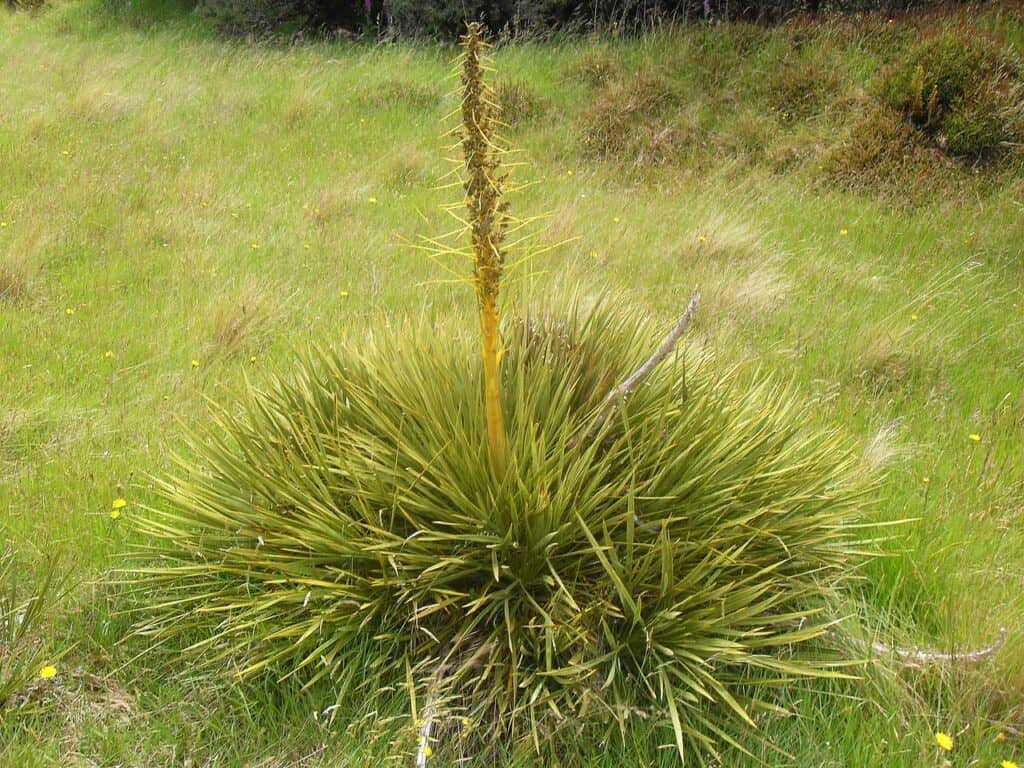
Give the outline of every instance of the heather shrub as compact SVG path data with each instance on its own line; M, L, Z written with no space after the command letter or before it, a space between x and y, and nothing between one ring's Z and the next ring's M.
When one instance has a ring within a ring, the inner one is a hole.
M1004 144L1015 140L1017 128L1012 116L1024 103L1020 86L1021 67L1017 57L984 35L967 29L951 29L929 38L912 47L902 59L884 72L877 86L877 93L884 104L899 111L936 146L957 157L980 158L997 153Z
M935 179L944 173L946 162L938 156L938 151L929 149L919 129L905 119L901 113L893 109L871 105L862 119L854 123L845 137L823 157L821 164L824 177L833 183L848 189L878 192L908 202L916 196L922 179Z

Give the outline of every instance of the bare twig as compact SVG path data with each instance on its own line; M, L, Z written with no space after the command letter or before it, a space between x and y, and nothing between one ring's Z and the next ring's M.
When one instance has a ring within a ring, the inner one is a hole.
M895 656L907 666L922 666L930 663L949 662L978 663L994 655L1004 645L1007 635L1007 629L1002 627L996 640L990 646L976 650L961 652L938 652L887 646L877 642L871 644L871 649L877 656Z
M642 365L618 386L610 391L602 403L602 411L587 435L593 436L638 387L670 354L692 321L700 301L700 294L698 290L693 290L689 303L675 325L656 350Z

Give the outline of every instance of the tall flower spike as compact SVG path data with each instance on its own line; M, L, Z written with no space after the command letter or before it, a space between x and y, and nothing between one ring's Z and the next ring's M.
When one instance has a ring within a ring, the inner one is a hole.
M489 458L496 477L500 479L506 468L508 450L501 399L500 366L502 355L498 303L504 260L502 245L508 233L511 220L504 197L508 176L501 171L500 156L505 150L497 143L494 131L497 108L494 94L484 80L484 57L488 48L479 23L470 23L460 41L462 49L461 63L462 103L459 136L464 158L463 184L469 233L474 259L473 280L478 299L483 345L484 387Z

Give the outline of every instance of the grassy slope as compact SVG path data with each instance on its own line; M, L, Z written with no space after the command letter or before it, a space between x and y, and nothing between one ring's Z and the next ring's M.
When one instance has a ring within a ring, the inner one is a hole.
M330 701L329 690L302 696L267 683L210 685L128 662L137 647L119 645L126 623L100 578L116 566L125 526L107 515L113 497L145 504L148 474L160 473L185 426L203 422L203 398L221 399L244 379L283 366L295 345L383 332L414 312L447 317L465 311L471 299L463 287L425 285L439 270L398 241L445 229L431 182L443 172L439 119L453 107L445 49L314 45L288 50L220 43L188 21L147 29L148 15L112 17L88 0L34 18L0 11L0 278L18 285L19 299L0 302L0 505L7 535L29 559L56 550L84 581L67 613L51 629L61 643L78 642L53 686L39 693L54 705L0 729L0 764L7 765L243 765L342 764L382 758L314 722L308 713ZM499 52L499 72L528 82L539 109L511 134L533 165L523 175L544 182L521 195L520 213L552 212L547 239L577 238L539 263L566 283L617 291L667 321L698 283L706 296L698 333L724 361L770 369L818 399L823 420L844 425L865 452L865 470L885 471L877 520L911 519L867 573L864 614L869 633L885 618L898 643L943 647L986 644L1003 624L1015 630L997 660L972 672L871 673L865 682L834 687L835 698L795 690L784 695L806 719L770 721L765 734L793 754L792 765L919 765L939 762L929 739L937 728L960 734L955 765L997 765L1000 758L1024 758L1020 738L996 745L993 735L1024 716L1024 645L1021 641L1024 466L1021 455L1024 416L1023 183L1006 175L987 185L962 176L913 209L817 185L818 158L863 106L862 89L888 57L914 35L913 24L872 20L813 28L690 30L637 43L609 41L535 44ZM684 163L644 169L595 157L581 136L603 95L577 78L582 63L656 70L672 83L672 117L691 132L678 150ZM780 115L772 80L785 61L807 60L836 74L823 102L806 115ZM1024 24L1011 14L990 12L981 20L1023 51Z

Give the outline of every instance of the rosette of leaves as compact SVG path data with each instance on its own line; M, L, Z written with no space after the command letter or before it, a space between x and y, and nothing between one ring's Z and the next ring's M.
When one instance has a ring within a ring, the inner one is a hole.
M368 701L367 711L382 711L377 692L392 691L413 712L421 765L427 754L462 749L480 755L524 745L541 751L571 744L581 732L626 738L638 727L659 729L684 759L705 760L726 743L741 747L759 712L773 708L771 688L803 676L839 674L813 641L827 632L829 603L851 572L857 546L850 525L864 499L852 480L854 463L838 434L808 427L811 413L785 385L720 373L702 352L685 348L652 364L659 328L622 301L604 301L585 313L574 301L527 315L497 315L505 236L511 231L488 109L490 91L473 82L486 72L477 53L465 57L462 145L468 160L462 180L481 331L412 325L391 336L298 355L285 375L243 392L238 402L215 412L212 426L192 438L175 471L156 484L160 502L140 517L135 582L145 601L137 631L158 644L176 644L206 668L300 676L309 685L328 679L342 702ZM480 43L478 28L463 43Z

